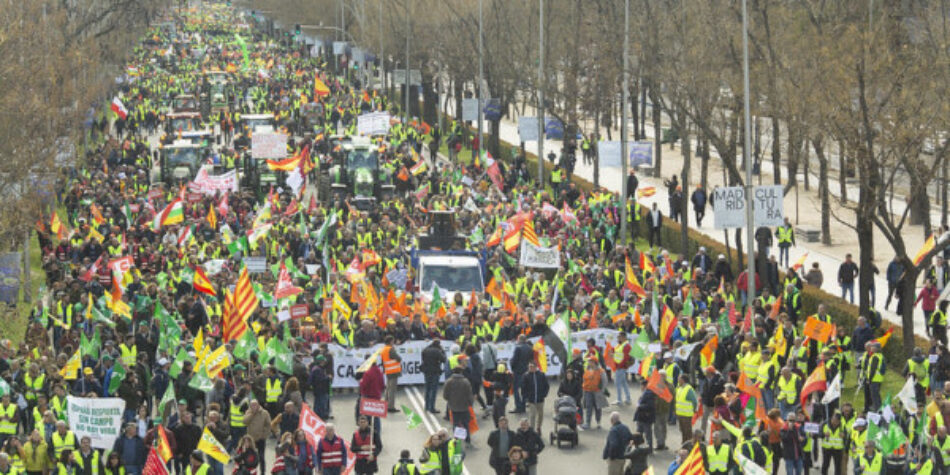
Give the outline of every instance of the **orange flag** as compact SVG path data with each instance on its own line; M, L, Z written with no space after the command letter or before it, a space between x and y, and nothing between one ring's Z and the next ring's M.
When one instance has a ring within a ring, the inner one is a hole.
M659 397L668 403L672 401L673 396L669 388L658 371L654 370L648 379L646 388L650 390Z
M700 351L703 363L707 364L712 361L713 356L718 347L719 340L718 339L718 335L714 335L703 347Z
M780 295L773 303L770 311L769 318L773 320L776 320L782 305L782 296Z
M493 277L488 284L485 289L487 293L497 300L501 301L502 297L501 284L500 286L495 277Z
M594 329L599 327L598 315L599 311L599 303L595 303L593 307L591 312L590 321L588 327L590 329Z
M803 334L807 337L825 344L832 335L833 326L831 324L820 321L815 316L811 316L805 322Z

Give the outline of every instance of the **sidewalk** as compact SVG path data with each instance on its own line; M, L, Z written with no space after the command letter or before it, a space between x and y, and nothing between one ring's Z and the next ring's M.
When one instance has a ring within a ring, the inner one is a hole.
M790 249L790 262L794 263L804 254L808 254L801 272L803 276L816 261L825 278L821 288L832 295L842 295L837 282L837 272L846 254L851 253L857 262L859 251L857 238L854 230L840 221L855 222L855 214L839 204L836 186L832 186L832 214L831 223L832 245L826 246L819 242L805 243L796 235L797 245ZM662 180L675 174L681 176L683 163L682 150L665 145L662 151L663 178L647 176L653 172L649 169L637 172L639 187L652 186L656 188L656 195L640 200L649 208L655 201L664 215L669 216L668 194ZM801 186L797 193L794 189L784 197L784 212L794 226L808 226L820 230L820 202L815 185L808 192ZM893 256L890 246L882 234L875 228L874 237L875 246L874 261L880 272L874 279L876 292L875 307L887 321L902 327L900 316L895 313L896 301L892 301L888 309L884 309L887 291L886 268ZM713 228L713 210L708 205L702 227L697 225L691 203L688 215L689 226L718 242L725 244L725 232ZM623 176L619 167L600 167L600 185L614 192L621 192ZM724 184L721 162L713 149L708 168L708 190ZM520 143L516 119L500 122L500 140L515 144ZM904 236L907 247L913 253L923 245L924 240L920 226L908 226ZM689 190L684 187L684 197L687 201L700 180L701 162L695 155L694 141ZM579 152L574 174L593 183L593 166L584 164ZM925 336L923 312L919 308L915 310L914 333ZM544 140L544 155L553 152L560 155L562 142L554 140ZM771 163L762 163L762 184L773 183ZM537 153L537 142L525 142L526 151ZM646 130L648 138L656 137L652 125L648 122ZM848 186L848 196L853 200L857 195L856 187ZM894 209L903 209L904 201L895 197ZM730 247L735 248L734 233L729 232ZM939 210L937 210L933 223L939 223ZM526 108L526 116L535 113L530 108ZM787 176L787 169L782 165L783 176ZM769 253L778 253L777 245ZM455 101L448 101L451 108ZM619 140L619 132L613 137ZM855 294L855 304L859 300ZM753 181L758 184L757 176ZM812 183L817 184L817 178Z

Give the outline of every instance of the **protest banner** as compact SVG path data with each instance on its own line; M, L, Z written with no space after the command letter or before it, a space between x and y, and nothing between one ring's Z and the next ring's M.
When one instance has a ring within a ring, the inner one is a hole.
M557 248L551 247L547 248L543 247L535 246L527 242L527 240L521 240L520 264L526 267L539 268L551 268L556 269L560 267L560 252Z
M288 135L279 133L267 133L259 132L252 134L251 140L251 157L257 159L274 159L285 158L287 155L287 147Z
M92 448L112 450L115 441L121 434L122 417L125 407L125 401L119 398L83 398L67 396L67 409L69 428L75 433L77 441L85 436L90 437Z

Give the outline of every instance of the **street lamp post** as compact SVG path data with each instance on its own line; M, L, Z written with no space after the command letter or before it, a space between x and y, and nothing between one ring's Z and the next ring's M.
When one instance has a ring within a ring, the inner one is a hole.
M538 103L537 107L538 113L538 150L537 154L538 170L538 176L537 181L539 190L544 190L544 127L544 42L544 0L539 0L539 53L538 76Z
M478 152L480 156L485 146L482 135L483 131L482 89L483 77L483 1L479 0L479 20L478 43L478 77L477 92L478 122L477 126L478 140Z
M405 106L403 124L404 126L408 126L409 120L410 88L411 82L409 65L410 57L411 20L410 9L410 2L406 2L406 25L407 29L406 38L405 63L404 94L404 102Z
M626 178L628 173L627 166L628 149L627 128L627 111L629 96L628 84L629 82L629 54L629 0L625 0L624 9L624 32L623 55L623 76L621 111L622 111L620 136L621 140L621 221L620 242L625 242L627 234L627 208L626 203L628 191Z
M745 167L745 199L747 226L747 285L748 291L747 302L750 307L756 295L755 280L754 237L754 222L752 172L752 165L750 157L750 144L751 140L750 121L750 108L749 61L747 0L742 0L743 57L744 134L743 155Z

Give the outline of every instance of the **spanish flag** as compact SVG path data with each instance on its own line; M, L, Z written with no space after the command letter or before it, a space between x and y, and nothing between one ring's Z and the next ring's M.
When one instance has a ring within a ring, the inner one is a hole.
M512 228L505 236L504 239L504 247L506 252L510 253L514 253L518 248L520 244L521 234L521 226Z
M216 296L216 292L214 288L202 267L197 266L194 268L193 285L194 289L199 292L212 296Z
M677 324L677 320L674 314L669 307L664 307L664 311L661 322L660 335L659 335L664 344L668 345L675 329Z
M625 261L625 287L641 298L647 297L645 291L639 282L634 272L630 263L629 257L627 257Z
M323 97L329 95L330 91L328 87L322 81L319 77L314 77L314 93L315 97Z
M935 248L935 234L932 234L925 242L922 248L919 250L914 259L915 266L919 266L922 261L927 254Z

